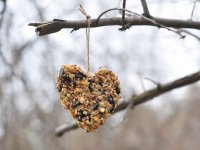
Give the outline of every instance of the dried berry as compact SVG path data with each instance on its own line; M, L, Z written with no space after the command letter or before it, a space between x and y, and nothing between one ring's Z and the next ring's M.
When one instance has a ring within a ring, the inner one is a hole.
M70 75L66 75L63 79L64 79L64 83L68 86L70 86L71 80L69 76Z
M78 117L78 121L82 121L84 117L83 115L79 115Z
M93 88L91 86L92 83L90 82L89 81L88 88L91 93L93 90Z
M92 84L93 82L94 84L94 80L92 79L88 80L88 83L89 81L88 88L91 93L93 91Z
M73 88L76 88L76 84L77 86L75 79L73 82Z
M96 102L92 109L93 110L97 110L99 108L99 104L97 103Z
M76 108L80 105L82 104L80 102L76 102L72 104L72 108Z
M91 118L92 117L88 116L88 121L91 122Z
M111 113L115 112L114 111L114 108L113 107L108 111Z
M111 105L115 105L115 100L114 102L113 97L110 96L108 99L108 101Z
M94 80L93 79L89 79L88 82L93 83L94 83Z
M80 79L81 80L87 76L81 72L79 72L75 74L75 79Z
M102 95L106 95L106 91L104 89L101 93Z
M78 110L78 114L83 115L83 110Z
M117 94L121 94L119 93L121 92L119 86L117 86L116 89L115 89Z
M97 83L101 86L103 86L102 81L100 81Z

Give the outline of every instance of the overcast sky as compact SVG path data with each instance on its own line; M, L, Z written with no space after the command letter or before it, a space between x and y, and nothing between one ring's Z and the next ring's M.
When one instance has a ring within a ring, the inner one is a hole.
M122 32L118 31L119 25L112 27L104 27L91 29L91 40L90 44L91 54L91 65L93 73L101 67L107 67L112 70L118 75L121 82L121 87L125 98L134 92L138 93L144 91L142 84L142 80L146 90L156 86L143 78L148 77L161 83L167 82L194 72L199 70L200 66L200 42L194 38L188 35L185 39L181 39L178 35L165 29L159 29L155 27L141 26L134 26L129 30ZM36 39L37 42L28 49L22 58L22 62L19 68L19 72L26 72L33 87L37 87L38 83L45 89L52 91L48 94L56 99L54 80L49 83L40 84L44 77L40 70L44 60L43 56L48 55L48 47L52 57L47 57L49 62L55 70L50 70L52 79L56 74L62 64L78 64L85 70L86 52L85 30L83 29L70 33L71 30L63 30L57 33L48 36L51 46L44 42L44 37L38 37L35 32L33 27L28 27L27 24L31 22L40 22L37 12L30 1L22 0L7 1L7 11L4 17L12 17L12 30L10 38L12 39L10 44L20 45L30 40ZM110 8L119 7L120 2L115 0L103 1L96 0L86 1L72 1L61 0L57 1L51 0L38 1L38 6L42 8L43 16L43 21L49 21L55 18L73 20L84 19L84 16L77 10L80 3L84 6L87 12L94 18L98 16L103 11ZM180 19L190 19L193 3L188 0L176 1L170 0L148 0L150 12L153 16ZM127 8L133 11L142 14L141 2L139 1L127 1ZM4 45L4 54L8 61L12 61L12 52L9 45ZM200 4L198 3L194 12L193 20L200 20ZM185 87L181 90L175 90L176 97L184 96ZM107 14L103 17L119 16L119 12L115 11ZM200 34L197 30L190 30L199 36ZM151 102L153 105L160 104L155 101L155 103ZM19 90L20 84L15 90Z

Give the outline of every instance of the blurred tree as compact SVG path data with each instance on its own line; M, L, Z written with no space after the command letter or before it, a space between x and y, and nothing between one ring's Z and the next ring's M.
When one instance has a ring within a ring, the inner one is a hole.
M27 27L27 23L37 21L44 22L53 18L61 18L70 20L76 18L80 20L73 24L65 24L67 28L74 28L76 24L78 28L85 28L87 24L80 24L82 16L76 9L79 3L83 3L88 13L93 18L97 18L103 11L123 4L123 1L118 2L113 0L106 2L95 0L90 2L80 1L63 1L65 0L53 1L49 0L43 1L35 0L31 1L19 0L12 1L0 0L0 7L0 118L0 149L5 150L40 149L38 150L87 149L136 149L140 150L145 149L198 149L200 145L198 141L199 137L199 112L197 107L199 106L199 84L170 93L159 98L159 102L155 100L149 104L137 107L134 111L130 113L124 123L119 122L123 116L123 112L112 116L104 126L94 133L86 133L81 130L77 130L67 133L61 138L57 138L54 133L55 126L56 127L64 122L69 126L74 124L67 112L63 111L59 103L55 85L55 77L61 64L77 64L84 68L85 58L85 34L84 30L79 30L70 35L63 31L48 36L36 37L31 27ZM134 18L131 12L120 10L124 13L109 12L105 18L100 18L98 25L91 23L91 64L92 70L96 70L100 67L105 66L111 69L119 75L122 87L123 102L130 98L130 96L155 87L151 82L143 82L143 78L148 76L162 85L161 83L172 81L186 75L199 70L199 31L200 27L199 4L198 0L194 1L183 0L185 1L164 0L146 1L143 0L139 1L126 1L126 9L131 10L140 16ZM93 29L93 27L109 25L123 25L122 28L129 27L130 23L133 27L125 32L118 32L115 27L105 28L97 28ZM170 28L174 32L167 32L142 25ZM176 38L186 34L190 34L183 41ZM63 22L64 21L52 21L53 26ZM41 29L40 33L45 29L38 25L37 29ZM122 14L125 14L124 24L122 21ZM184 27L189 29L180 32Z

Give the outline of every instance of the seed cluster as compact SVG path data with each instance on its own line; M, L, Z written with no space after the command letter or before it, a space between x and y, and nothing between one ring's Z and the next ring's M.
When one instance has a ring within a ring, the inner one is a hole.
M65 109L69 110L73 118L77 119L79 126L89 132L94 131L102 125L103 125L105 121L115 109L117 107L118 103L121 98L120 93L119 81L117 77L113 72L105 68L101 69L92 76L87 73L84 73L78 66L74 65L63 65L57 78L57 83L56 81L58 91L59 91L61 103Z

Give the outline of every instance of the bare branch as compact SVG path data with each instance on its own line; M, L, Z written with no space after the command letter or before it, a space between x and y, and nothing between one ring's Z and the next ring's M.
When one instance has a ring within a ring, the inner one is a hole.
M98 22L103 15L110 11L117 10L121 10L126 11L134 15L142 18L150 22L156 26L159 27L164 28L177 34L182 38L185 38L185 35L182 35L180 31L181 30L178 30L172 29L160 23L156 22L153 18L154 17L149 18L141 15L139 14L126 9L116 8L111 8L113 9L109 9L100 14L98 18L97 19L96 23L98 24ZM130 28L130 24L128 23L129 24L129 28ZM124 30L122 29L124 28L120 29L120 30Z
M190 19L192 20L194 12L196 5L199 0L196 0L194 3L192 10Z
M54 21L43 23L29 23L29 26L35 26L36 28L36 32L38 32L40 36L49 34L57 32L65 28L73 29L86 28L87 26L87 21L85 20L70 21L68 20L52 20ZM155 18L150 18L152 19L158 23L159 23L168 27L179 28L183 28L200 29L200 22L196 21L192 21L186 20L188 21L183 20L171 19L158 18L154 17ZM109 18L103 18L96 24L97 19L91 19L91 28L105 26L112 26L117 25L121 26L121 17L111 17ZM148 26L156 26L156 27L158 26L154 24L143 18L139 17L126 17L125 20L126 23L130 23L130 25L135 26L147 25Z
M61 136L66 132L71 131L69 130L73 130L78 128L78 124L74 124L70 126L66 125L68 124L64 124L60 126L55 129L56 136L60 137Z
M196 82L200 80L200 71L197 72L192 74L176 80L165 84L160 84L160 86L159 88L155 88L144 92L136 96L134 96L131 98L130 98L129 102L124 102L119 105L117 109L114 113L115 113L122 110L126 109L133 100L134 102L134 106L133 104L132 108L137 105L141 104L150 100L155 97L170 91L174 89L182 87ZM55 133L58 136L62 136L64 133L78 128L78 125L76 124L74 124L70 126L64 125L63 125L60 127L56 128Z
M187 30L182 29L181 31L188 34L189 35L195 38L199 41L200 41L200 36L198 36L195 34Z
M143 15L147 17L151 17L150 13L149 12L149 11L146 0L141 0L142 5L143 9Z
M125 10L122 10L122 28L124 28L125 24ZM126 5L126 0L123 0L123 2L122 6L123 4L122 8L125 9Z
M160 88L160 83L159 83L156 81L148 77L143 78L147 80L148 80L157 86L157 88Z
M2 0L2 4L3 2L2 6L3 5L1 10L0 11L0 29L1 27L3 22L4 14L6 10L6 4L7 6L6 0Z

